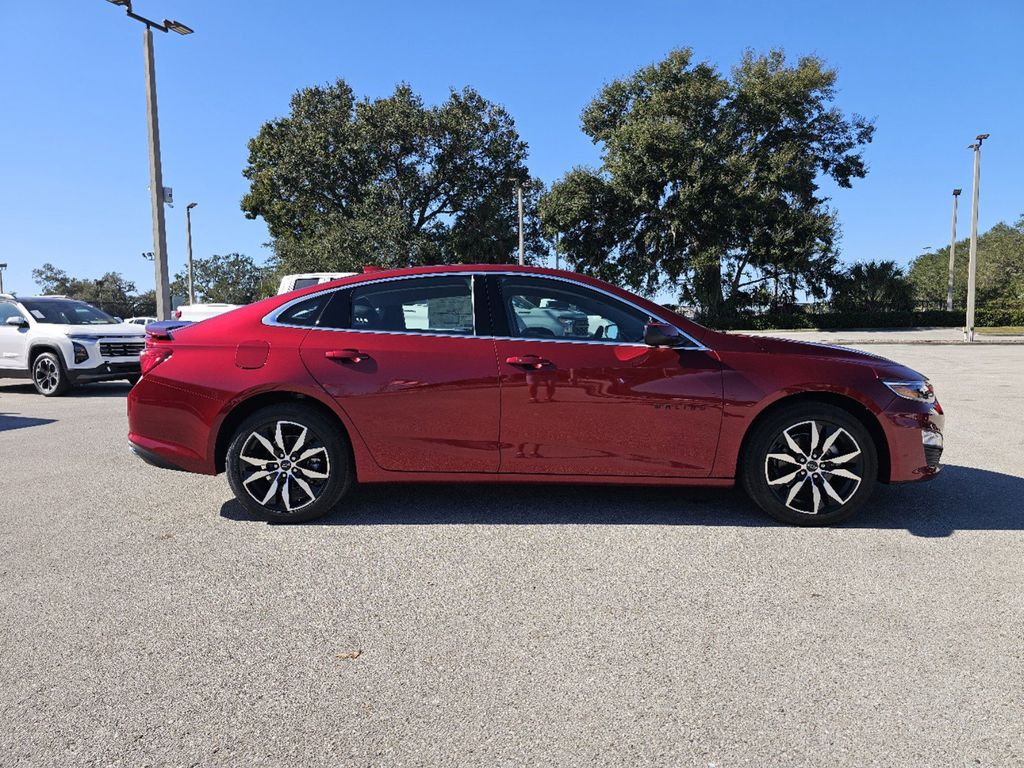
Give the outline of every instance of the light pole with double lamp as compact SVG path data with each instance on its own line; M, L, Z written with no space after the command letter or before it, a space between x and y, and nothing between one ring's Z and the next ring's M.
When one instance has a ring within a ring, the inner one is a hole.
M977 229L979 198L980 170L980 151L983 141L989 138L989 134L981 134L976 137L976 142L967 146L974 151L973 199L969 256L966 320L964 332L965 341L973 342L975 334L975 303L977 260Z
M137 14L133 11L132 0L107 0L113 4L125 8L127 16L144 24L144 60L146 76L147 117L148 129L151 201L153 226L156 309L158 319L165 320L170 319L171 305L164 210L164 192L161 162L154 58L152 36L153 28L165 33L173 31L181 35L191 35L193 30L180 22L166 19L160 23Z

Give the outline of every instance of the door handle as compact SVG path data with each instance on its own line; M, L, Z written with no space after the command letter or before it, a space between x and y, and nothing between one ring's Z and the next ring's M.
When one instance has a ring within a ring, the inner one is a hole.
M552 362L544 358L539 357L535 355L526 355L522 356L512 356L507 358L505 362L510 365L518 367L522 367L536 370L549 367L555 367Z
M342 350L330 350L325 353L325 357L329 359L344 362L359 363L365 360L371 359L369 355L354 349L344 349Z

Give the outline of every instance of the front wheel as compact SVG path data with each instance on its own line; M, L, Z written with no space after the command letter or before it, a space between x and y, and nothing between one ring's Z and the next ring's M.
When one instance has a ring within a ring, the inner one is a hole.
M227 450L226 467L230 487L238 500L251 514L271 522L303 522L323 516L334 508L351 486L353 473L350 447L341 430L315 409L300 404L282 404L261 409L250 416L237 429Z
M52 352L42 352L34 359L32 367L32 379L37 392L47 397L61 396L71 389L71 382L59 356Z
M860 421L844 410L825 404L799 404L781 410L757 426L751 435L741 462L741 483L752 499L770 515L786 523L809 526L829 525L847 519L863 505L871 494L877 481L878 466L877 451L870 433Z

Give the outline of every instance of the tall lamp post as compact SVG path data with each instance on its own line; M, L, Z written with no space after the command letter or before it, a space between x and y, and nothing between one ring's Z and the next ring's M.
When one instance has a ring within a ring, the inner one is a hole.
M131 0L107 0L112 4L126 8L127 16L144 24L143 40L144 44L144 61L146 73L147 118L148 128L151 202L153 223L156 311L158 319L170 319L171 306L164 211L164 192L161 163L155 71L152 36L153 28L165 33L173 31L181 35L193 34L193 30L181 22L165 19L162 24L134 13Z
M188 303L191 305L195 303L193 272L193 259L191 229L191 221L190 217L192 209L197 206L197 202L190 202L186 207L186 225L188 268Z
M8 267L7 263L0 263L0 294L4 294L3 283L3 271Z
M518 225L518 260L520 265L525 265L524 234L524 214L523 191L523 187L521 183L517 188Z
M949 312L953 311L954 291L954 277L955 255L958 198L962 191L959 187L953 190L952 227L950 249L946 310Z
M973 342L975 333L975 306L977 255L977 227L979 200L980 168L980 151L983 141L989 138L989 134L981 134L976 137L976 142L967 146L974 151L973 199L969 256L968 287L966 318L964 333L965 341Z

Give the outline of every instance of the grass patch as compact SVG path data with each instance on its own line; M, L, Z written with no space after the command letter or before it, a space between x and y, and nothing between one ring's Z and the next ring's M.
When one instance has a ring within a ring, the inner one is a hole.
M975 330L976 334L991 335L1024 335L1024 326L1008 326L978 327L976 326Z

